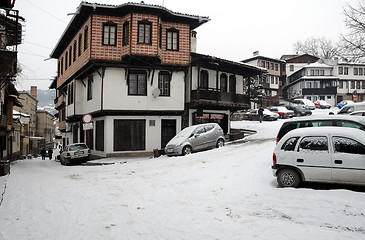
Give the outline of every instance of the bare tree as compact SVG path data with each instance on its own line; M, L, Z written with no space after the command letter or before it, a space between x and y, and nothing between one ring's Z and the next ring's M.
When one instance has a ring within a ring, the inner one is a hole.
M365 61L365 4L363 0L359 1L357 6L352 6L348 3L347 6L344 10L345 20L346 25L349 31L346 35L342 35L342 42L344 54L350 59L357 61Z
M327 39L324 37L320 38L316 38L312 37L313 38L309 38L303 42L299 41L296 42L293 46L294 51L298 53L306 54L310 54L318 57L324 59L331 59L336 56L340 55L340 49L341 49L337 43L333 44L331 40Z

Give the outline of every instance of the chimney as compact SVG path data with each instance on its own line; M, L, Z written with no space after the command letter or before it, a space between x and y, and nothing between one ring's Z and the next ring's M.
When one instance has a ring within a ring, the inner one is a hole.
M195 31L191 31L191 44L190 51L196 53L197 43L197 36L196 38L197 32Z
M259 51L258 50L254 52L253 51L253 56L258 56L259 55Z
M31 96L35 98L36 100L37 98L37 86L31 86L31 93L30 91Z

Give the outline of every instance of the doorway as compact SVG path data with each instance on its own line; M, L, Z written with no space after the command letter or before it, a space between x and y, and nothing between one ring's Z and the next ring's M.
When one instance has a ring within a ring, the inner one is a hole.
M176 134L176 120L166 120L162 119L161 122L161 147L162 149L166 147L166 145Z

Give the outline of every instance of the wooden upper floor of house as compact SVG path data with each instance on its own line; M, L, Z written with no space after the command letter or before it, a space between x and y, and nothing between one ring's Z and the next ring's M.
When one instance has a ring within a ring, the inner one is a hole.
M94 4L82 2L78 8L77 12L72 19L51 54L51 57L58 59L58 66L57 87L62 85L84 67L91 62L106 63L110 64L120 63L133 64L137 58L139 64L144 64L148 63L168 65L187 66L190 64L191 31L210 19L207 17L189 15L173 12L164 7L139 3L127 3L119 5L110 5Z

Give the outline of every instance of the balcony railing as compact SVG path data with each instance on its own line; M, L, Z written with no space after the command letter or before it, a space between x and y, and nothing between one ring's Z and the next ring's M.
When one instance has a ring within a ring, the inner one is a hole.
M303 88L302 91L302 95L317 95L324 94L333 95L337 94L337 87L327 87L325 88Z
M193 90L191 93L191 102L190 102L192 105L199 106L199 105L204 106L204 105L221 109L228 109L235 108L237 109L248 108L249 104L249 96L247 95L237 94L233 93L221 92L213 90L203 90L199 89L201 90Z

